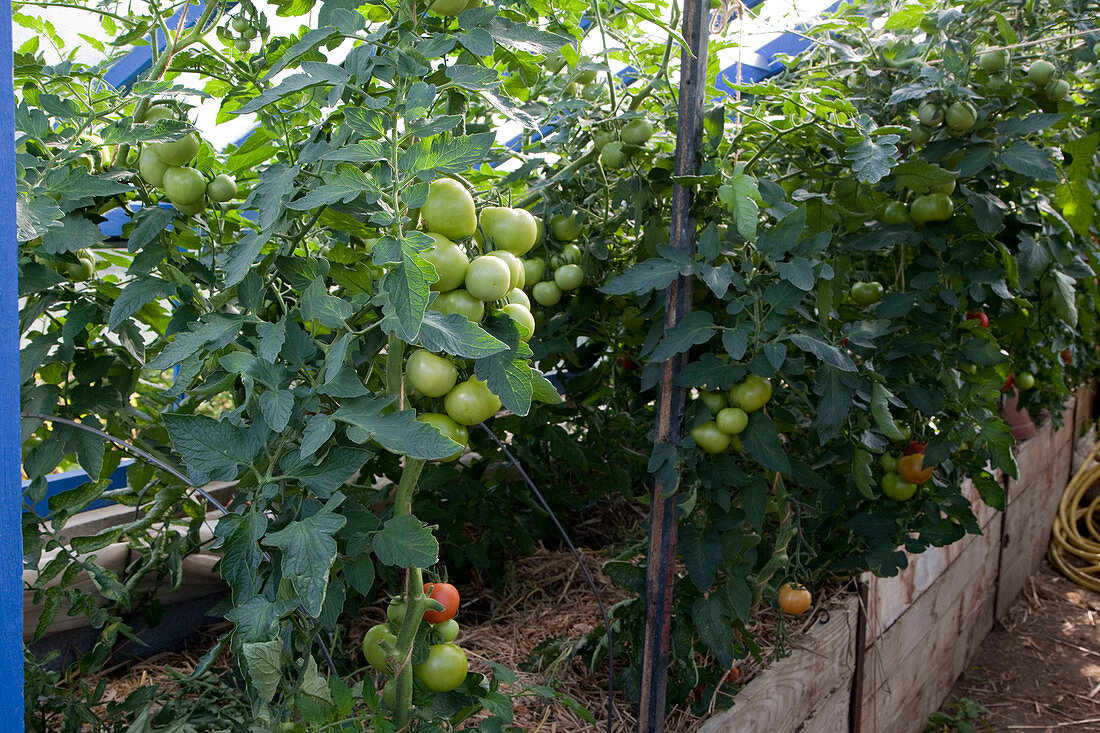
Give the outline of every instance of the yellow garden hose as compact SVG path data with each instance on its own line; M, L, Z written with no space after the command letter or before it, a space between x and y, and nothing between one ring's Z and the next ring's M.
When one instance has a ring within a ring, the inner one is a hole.
M1048 549L1048 558L1063 574L1075 583L1093 591L1100 592L1100 461L1098 457L1099 445L1091 451L1088 457L1071 479L1064 492L1053 527L1051 543ZM1096 488L1091 497L1089 491Z

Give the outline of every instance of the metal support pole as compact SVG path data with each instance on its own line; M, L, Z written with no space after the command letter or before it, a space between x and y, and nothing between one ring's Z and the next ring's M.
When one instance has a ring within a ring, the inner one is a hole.
M664 728L677 532L675 487L655 481L652 492L649 543L647 559L644 642L638 724L638 733L660 733ZM678 122L674 176L694 175L698 168L698 152L703 129L708 37L709 3L705 0L687 0L683 20L683 36L688 45L681 52ZM688 357L685 353L666 361L662 368L658 401L656 443L679 443L683 433L685 390L673 385L673 380L685 365ZM693 191L676 183L673 191L670 235L671 246L695 256L696 225L691 213ZM681 276L672 283L667 292L665 330L673 328L690 312L692 303L692 280Z
M0 370L0 681L0 720L6 720L4 730L22 731L24 724L23 682L22 543L21 519L22 495L21 479L18 300L14 123L13 55L11 2L0 2L0 138L6 146L0 154L0 280L0 363L8 365Z

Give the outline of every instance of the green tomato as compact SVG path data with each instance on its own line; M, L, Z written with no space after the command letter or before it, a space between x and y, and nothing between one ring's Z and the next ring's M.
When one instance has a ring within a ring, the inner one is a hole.
M621 140L626 144L639 146L642 145L650 139L654 133L654 129L651 123L647 120L643 118L638 118L630 121L623 127L620 133Z
M709 454L717 454L725 452L729 448L731 441L731 436L721 431L714 420L705 422L691 430L691 436L700 449Z
M890 201L883 210L882 219L883 223L890 225L905 224L912 224L908 209L905 204L899 201Z
M441 397L448 393L456 384L458 373L454 364L449 360L424 349L418 349L411 354L406 365L406 377L409 383L419 394L432 398Z
M945 121L948 127L957 131L964 131L969 130L973 127L977 120L977 111L972 103L965 101L956 101L949 106L945 114Z
M69 264L66 269L69 279L74 282L82 281L86 281L92 278L95 273L95 268L94 261L88 258L80 257L77 263Z
M578 216L575 212L568 215L559 213L552 216L550 220L551 233L556 240L564 242L570 242L578 239L583 232L583 224L578 220Z
M234 40L233 44L235 49L242 54L249 52L251 45L250 40L242 37Z
M429 655L426 661L413 667L414 676L434 692L446 692L456 689L465 680L468 670L468 661L465 652L456 644L450 642L442 644L434 644L429 647Z
M464 316L472 322L477 323L484 319L485 309L484 302L472 295L464 289L456 289L439 295L433 303L432 307L444 314L456 313Z
M531 308L531 302L527 295L523 290L517 288L508 292L503 299L506 303L515 303L515 304L523 305L529 312Z
M396 709L396 679L391 677L385 683L382 690L382 698L383 702L388 709L392 711Z
M523 287L525 276L522 264L519 259L512 253L506 250L495 250L488 253L488 256L496 257L505 262L509 269L510 275L509 286L509 290Z
M452 642L457 638L460 628L457 622L453 618L443 622L433 625L432 629L432 633L443 642Z
M469 293L480 300L489 302L499 300L512 288L512 273L507 263L498 257L482 256L471 261L467 270L465 278L465 287Z
M736 407L727 407L720 410L717 414L715 422L720 431L729 435L735 435L739 434L747 427L748 419L748 415L743 409Z
M256 28L249 26L241 32L241 37L248 40L256 39L258 32Z
M1047 83L1044 88L1044 92L1049 99L1053 101L1060 101L1066 98L1070 90L1070 84L1064 79L1058 79Z
M552 306L558 303L562 297L562 291L556 283L549 281L541 281L536 283L532 289L532 296L536 302L543 306Z
M898 501L904 501L910 499L915 493L917 489L917 485L913 483L903 481L897 473L886 473L880 481L880 485L885 495L889 498Z
M428 7L430 11L443 16L457 16L465 10L467 5L467 0L434 0Z
M565 264L554 272L554 281L561 290L572 290L577 288L582 284L584 279L583 272L579 266L575 264Z
M190 216L199 214L205 209L206 205L205 195L199 201L192 204L181 204L173 202L173 204L177 210L186 215Z
M465 279L469 264L467 256L461 248L443 235L428 231L427 235L433 239L435 243L432 247L420 253L421 257L432 264L437 274L437 279L429 288L439 292L448 292L461 286Z
M605 168L612 169L616 169L621 168L626 161L627 156L623 149L623 143L618 141L614 141L606 144L600 152L600 162Z
M1010 60L1010 55L1008 49L999 49L1001 50L986 51L980 54L978 58L978 63L981 68L987 72L992 73L1003 71L1007 67Z
M700 391L699 398L704 404L710 414L715 416L727 406L726 396L721 392L716 392Z
M417 415L416 419L432 426L444 436L463 446L453 454L442 461L450 462L458 459L468 446L469 438L467 428L459 424L447 415L440 413L427 412ZM402 604L402 614L405 609Z
M483 381L471 378L455 386L444 398L444 407L447 415L461 425L469 426L483 422L496 414L501 408L501 403L499 397L492 393Z
M240 34L252 26L247 19L242 16L236 16L231 20L230 25L233 31Z
M886 473L896 473L898 464L898 458L892 454L884 453L880 458L880 464Z
M601 151L605 145L614 139L611 133L605 130L595 132L592 136L593 147L597 152Z
M1021 391L1025 391L1034 387L1036 380L1035 376L1032 373L1024 372L1015 377L1014 384Z
M420 212L421 218L429 231L439 233L453 240L472 236L477 229L477 218L473 198L467 189L458 181L448 178L441 178L432 182L429 187L429 195Z
M537 222L531 213L523 208L483 207L480 216L481 230L491 239L497 249L507 251L517 256L527 253L534 245L537 239L538 231Z
M917 112L920 123L925 126L931 128L938 127L944 121L944 111L942 107L934 102L927 100L919 104Z
M206 194L212 200L219 203L224 203L233 200L237 195L237 185L233 177L226 174L219 174L206 186Z
M931 193L916 197L910 207L910 215L915 223L919 225L928 222L947 221L953 213L953 204L951 199L948 195L941 193Z
M570 243L564 246L562 249L561 255L563 264L579 264L582 258L582 250L575 244Z
M527 331L527 335L522 337L523 342L529 340L535 329L535 323L533 315L528 308L519 303L508 303L503 306L502 311L504 312L515 321L523 326Z
M592 82L596 79L598 72L594 69L588 69L579 72L575 78L575 82L582 85L588 84Z
M389 623L372 626L364 636L362 644L363 653L369 664L379 671L386 673L393 673L392 665L388 662L386 653L382 646L385 641L392 646L397 644L397 637L391 630Z
M542 258L533 258L531 259L522 259L521 263L524 269L524 278L525 284L535 284L542 280L546 265L546 261Z
M164 105L155 105L149 107L146 112L141 121L146 124L153 124L158 121L166 119L176 119L176 113L172 108Z
M952 179L944 183L934 184L929 187L930 192L934 193L938 193L946 195L953 193L956 187L956 179Z
M389 603L387 610L387 618L393 623L399 625L404 621L407 609L407 604L404 600L396 598Z
M199 138L193 133L189 133L177 141L158 143L154 143L149 146L164 163L170 166L184 166L194 158L198 151L200 145Z
M206 181L201 172L193 168L187 167L170 166L165 171L163 179L163 189L172 203L185 206L196 204L206 196Z
M166 171L168 167L156 154L151 148L145 147L140 153L138 161L138 171L144 181L152 186L159 187L163 185L164 177Z
M761 408L769 401L772 394L772 387L769 380L751 373L744 381L732 387L729 391L730 402L748 412L752 412Z
M919 123L914 123L911 127L909 133L910 141L915 145L923 145L931 139L933 132L931 128Z
M1050 62L1044 59L1038 59L1029 66L1027 72L1028 79L1037 87L1043 87L1050 82L1053 77L1056 70L1055 66Z
M884 287L878 281L864 282L860 281L853 284L850 291L852 299L858 304L862 306L866 306L871 305L880 301L884 294Z

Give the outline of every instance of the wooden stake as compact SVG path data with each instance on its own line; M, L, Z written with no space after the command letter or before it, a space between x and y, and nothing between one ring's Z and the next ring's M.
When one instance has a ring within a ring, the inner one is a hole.
M638 724L638 733L659 733L664 730L671 618L677 537L676 488L655 480L651 497L651 511L646 583L644 642ZM682 49L678 123L674 176L696 175L703 123L707 57L709 4L706 0L686 0L682 32L688 45ZM673 385L673 380L686 364L688 356L686 352L664 363L660 380L655 443L679 443L683 435L685 390ZM691 213L693 191L676 183L673 193L670 234L671 246L694 256L696 240L696 225ZM681 276L669 286L666 297L666 332L677 325L692 309L692 279Z

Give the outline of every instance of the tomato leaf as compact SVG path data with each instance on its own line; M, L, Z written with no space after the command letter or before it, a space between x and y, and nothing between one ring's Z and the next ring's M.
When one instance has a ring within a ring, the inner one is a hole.
M745 454L753 460L763 466L784 473L790 473L790 464L774 422L760 410L750 414L748 425L740 436Z
M223 420L216 420L208 416L167 413L162 418L173 447L184 460L192 485L202 485L212 480L233 480L237 478L240 464L249 463L258 453L262 445L251 434Z
M696 630L707 648L722 666L728 669L733 666L735 659L733 652L734 633L732 625L726 611L726 605L721 593L697 598L692 606L692 620Z
M999 158L1001 163L1009 169L1026 177L1042 181L1059 181L1060 177L1047 151L1037 149L1029 143L1021 140L1017 140L1000 154Z
M668 331L664 339L659 342L648 357L652 362L662 362L688 350L693 346L705 343L711 339L716 332L712 315L705 311L691 311L682 320Z
M524 416L529 412L533 392L532 373L529 363L533 353L527 343L522 341L515 321L505 314L491 316L484 321L485 330L499 341L507 345L508 349L478 359L474 367L477 378L485 380L490 390L499 397L503 405L517 415Z
M401 568L418 567L430 567L438 561L439 546L430 529L413 515L400 515L387 520L382 528L373 538L374 553L382 564Z
M415 410L405 410L387 413L381 412L392 400L382 398L376 399L361 398L344 402L332 415L333 419L350 424L362 432L357 443L373 439L391 452L429 460L437 460L454 454L461 446L448 438L431 426L415 419Z
M852 475L857 488L862 495L869 499L875 499L873 477L871 467L872 457L870 453L863 448L857 447L854 450L852 462Z
M478 325L470 322L465 316L455 313L445 315L437 311L427 309L417 339L418 343L426 349L433 352L443 352L463 358L478 359L510 349L507 344L490 334Z
M344 501L344 495L336 492L318 512L304 519L293 521L281 530L268 534L262 544L281 549L281 566L283 578L290 581L298 595L303 609L314 618L320 615L328 585L329 574L337 553L337 545L334 535L345 523L345 517L333 511Z
M681 273L681 269L677 264L660 257L645 260L635 265L599 288L601 292L611 295L624 295L630 293L641 295L656 290L662 290L668 287Z
M252 596L225 614L225 618L235 624L234 635L238 642L253 643L270 640L278 635L281 620L297 608L297 603L291 599L271 601L259 594Z
M849 372L857 371L855 365L848 354L839 348L826 343L820 340L804 334L795 334L790 337L790 341L803 351L811 353L826 364L842 371Z
M230 514L222 516L215 527L213 543L211 549L219 551L221 555L218 566L220 575L228 584L235 602L240 603L242 598L247 598L257 592L262 581L257 572L263 560L263 553L258 544L266 531L268 523L262 512L252 511L244 514Z
M282 680L282 666L284 659L283 643L279 640L244 643L241 647L241 655L248 673L249 688L255 690L257 698L253 703L254 710L260 707L255 703L266 704L273 699Z

